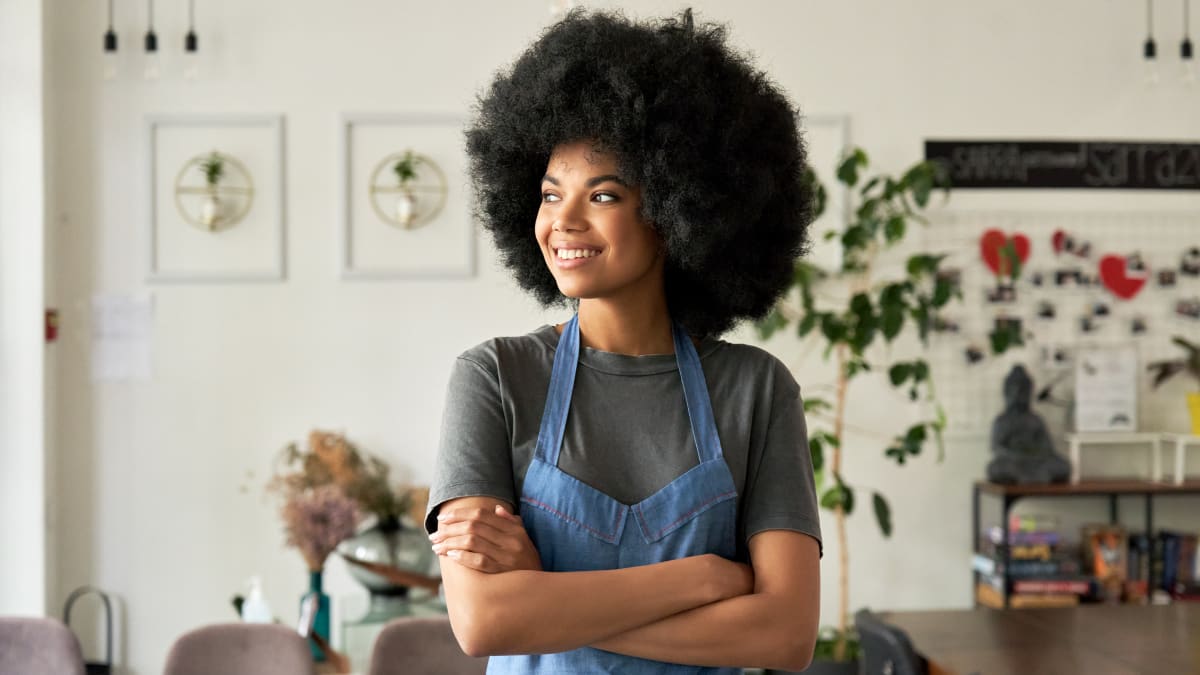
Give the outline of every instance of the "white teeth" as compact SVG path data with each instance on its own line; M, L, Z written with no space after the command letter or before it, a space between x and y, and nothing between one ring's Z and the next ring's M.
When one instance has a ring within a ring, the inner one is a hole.
M560 259L571 260L569 259L594 257L599 252L591 250L574 250L558 249L557 254Z

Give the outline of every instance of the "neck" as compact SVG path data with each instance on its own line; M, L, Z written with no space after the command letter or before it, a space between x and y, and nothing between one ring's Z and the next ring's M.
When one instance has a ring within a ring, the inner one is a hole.
M579 321L581 342L583 346L603 351L628 355L673 354L674 348L670 318L664 294L656 295L642 295L632 302L622 302L614 298L581 299L579 305Z

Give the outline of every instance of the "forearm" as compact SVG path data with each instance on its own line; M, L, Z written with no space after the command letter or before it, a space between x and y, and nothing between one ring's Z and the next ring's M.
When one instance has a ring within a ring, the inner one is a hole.
M715 564L711 556L698 556L643 566L614 570L578 572L546 572L522 570L486 575L442 557L443 574L450 617L462 648L473 656L551 653L579 648L664 618L728 597L716 579Z
M668 662L711 667L757 667L787 670L803 670L811 660L817 629L815 622L805 619L811 612L803 611L789 596L755 593L710 604L675 615L592 644L596 648L628 655Z

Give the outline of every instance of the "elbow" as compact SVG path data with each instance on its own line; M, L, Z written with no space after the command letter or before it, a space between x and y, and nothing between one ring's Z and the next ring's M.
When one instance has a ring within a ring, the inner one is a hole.
M817 632L816 628L799 622L780 622L781 630L777 633L772 652L775 658L768 668L792 671L803 671L811 665L815 649Z
M451 617L451 624L455 638L461 650L468 656L479 658L497 655L498 647L495 630L487 630L489 622L475 612L469 611L453 613Z

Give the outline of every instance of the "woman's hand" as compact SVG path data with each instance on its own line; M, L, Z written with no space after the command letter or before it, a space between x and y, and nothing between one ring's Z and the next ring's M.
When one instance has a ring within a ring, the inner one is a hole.
M441 512L438 517L438 530L429 537L438 556L448 556L465 566L488 574L518 570L542 571L540 556L526 533L521 520L502 505L497 504L494 510L479 508L453 509Z

